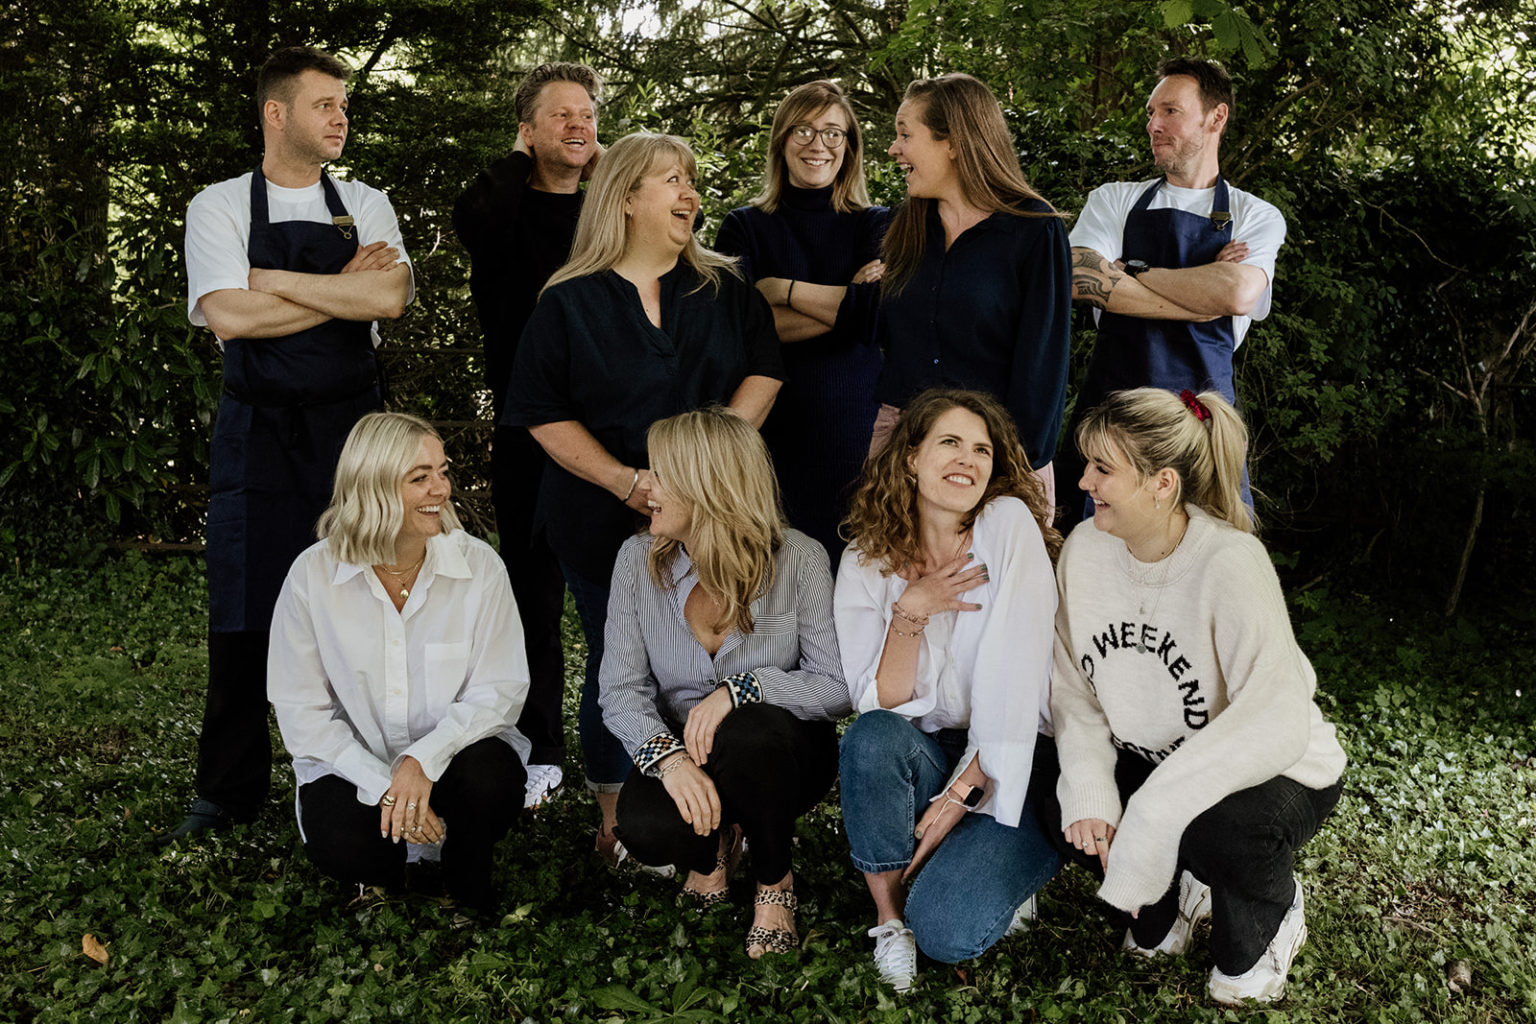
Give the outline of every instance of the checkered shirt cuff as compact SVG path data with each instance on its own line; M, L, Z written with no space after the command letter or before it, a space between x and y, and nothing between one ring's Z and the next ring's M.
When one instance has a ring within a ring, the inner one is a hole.
M729 676L721 680L721 685L728 687L731 697L733 708L738 708L747 703L759 703L763 701L763 691L761 685L752 672L741 672Z
M656 768L665 758L674 753L685 749L684 743L668 733L660 733L648 740L640 746L633 756L633 761L642 772L654 777Z

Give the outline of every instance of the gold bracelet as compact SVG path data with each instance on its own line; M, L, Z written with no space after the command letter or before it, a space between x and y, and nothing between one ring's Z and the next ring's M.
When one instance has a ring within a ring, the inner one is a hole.
M895 615L921 628L926 626L930 619L929 615L918 616L911 613L902 608L898 602L892 603L892 610Z
M923 634L924 630L921 626L913 632L905 632L901 630L894 620L890 624L889 628L899 637L909 638L918 637Z

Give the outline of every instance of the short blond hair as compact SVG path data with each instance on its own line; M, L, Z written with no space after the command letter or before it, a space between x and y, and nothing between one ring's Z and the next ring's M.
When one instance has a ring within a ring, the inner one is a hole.
M317 536L330 542L333 555L342 562L367 565L396 563L396 541L404 523L403 482L415 459L424 437L442 438L428 422L415 416L390 411L365 414L351 429L339 458L331 502L317 522ZM444 504L439 517L444 535L462 527L450 501Z
M669 493L686 503L691 512L691 537L688 550L701 586L720 601L720 620L712 625L718 630L733 626L746 634L753 630L750 602L773 583L776 551L783 544L785 525L777 481L768 450L758 430L741 416L722 407L711 406L659 420L648 430L647 447L651 469ZM670 538L656 538L647 560L652 579L661 587L671 587L670 566L682 544Z

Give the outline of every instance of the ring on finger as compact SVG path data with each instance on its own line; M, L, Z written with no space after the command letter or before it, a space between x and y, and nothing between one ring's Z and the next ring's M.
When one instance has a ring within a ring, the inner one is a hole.
M386 794L386 795L382 797L380 802L385 806L391 807L395 805L397 801L394 796Z
M417 807L417 802L413 801L409 801L406 806L407 806L407 811L415 810Z

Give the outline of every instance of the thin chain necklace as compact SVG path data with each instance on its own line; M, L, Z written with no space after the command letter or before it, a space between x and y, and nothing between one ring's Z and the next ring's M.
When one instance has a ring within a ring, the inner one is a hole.
M1163 566L1162 573L1154 587L1143 582L1141 596L1138 608L1138 614L1144 625L1150 621L1155 621L1156 614L1169 573L1172 556L1177 550L1188 531L1188 521L1187 517L1177 540L1173 544L1158 560ZM1138 642L1135 649L1139 653L1146 653L1149 649L1145 643ZM1147 609L1148 590L1152 590L1153 600L1150 616Z
M414 582L414 575L424 562L426 551L424 550L422 555L416 563L403 570L394 570L381 563L378 567L391 576L395 577L400 587L399 595L402 600L408 598L410 593L410 584ZM409 581L403 578L408 576L412 578Z

